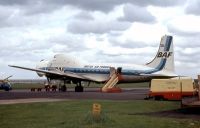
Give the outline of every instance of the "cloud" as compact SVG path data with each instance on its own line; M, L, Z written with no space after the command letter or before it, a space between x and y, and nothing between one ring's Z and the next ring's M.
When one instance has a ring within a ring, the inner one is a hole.
M196 62L200 61L199 59L200 55L198 53L200 49L198 46L197 48L191 47L187 47L181 48L183 47L179 47L175 49L176 57L177 57L177 61L188 62L196 63Z
M66 5L71 5L84 10L92 11L96 11L96 10L104 12L108 12L112 11L114 7L124 4L131 3L129 4L134 4L140 6L146 6L150 5L159 6L165 6L163 7L169 6L173 6L177 5L181 3L184 3L180 0L175 0L177 1L171 0L167 0L163 1L159 0L150 0L146 1L136 0L125 0L121 1L117 0L108 0L110 1L104 0L94 0L90 1L74 0L61 0L57 1L51 0L52 3Z
M77 37L72 35L73 34L66 33L65 34L61 34L57 36L50 37L47 42L48 42L48 44L52 45L52 50L53 48L54 52L58 53L73 52L77 50L80 52L87 51L88 49L84 42L84 40L85 40L83 36L79 36L77 39Z
M1 6L0 4L0 13L1 11L0 16L0 21L5 20L6 20L10 17L11 17L15 10L15 8L13 8L6 6Z
M90 12L85 11L82 11L73 17L76 19L85 20L94 20L94 18Z
M50 13L58 9L59 8L61 7L56 5L44 3L44 0L43 2L41 1L39 2L35 4L35 3L25 6L21 6L21 8L25 15L30 15L45 14Z
M119 18L120 21L136 22L144 22L151 23L155 22L155 17L151 15L151 13L147 11L147 8L143 7L141 7L129 4L127 4L123 7L124 15L124 16Z
M188 36L192 35L192 36L196 35L200 33L200 25L199 27L200 20L198 16L188 15L183 15L185 16L180 16L173 19L169 22L168 21L167 27L170 33L171 31L172 33L184 36Z
M9 1L0 0L0 5L11 8L12 7L19 9L21 12L22 10L24 14L28 15L32 15L42 13L49 13L54 10L57 9L58 9L59 6L55 4L48 3L48 1L38 0L33 0L35 1L31 0L7 0Z
M198 0L189 0L187 3L187 5L185 9L185 12L188 14L200 15L200 7L199 9L200 1Z
M12 7L6 6L0 6L0 12L1 10L0 17L0 28L16 27L20 27L18 28L25 26L37 23L39 20L39 18L33 17L35 16L31 17L28 17L24 16L24 11L17 7L13 6Z
M103 63L111 63L115 65L116 65L116 63L121 65L119 66L124 66L122 67L127 68L127 67L128 64L131 68L132 66L133 65L138 65L138 66L146 64L146 63L151 61L154 57L156 54L157 53L153 54L149 54L149 52L144 52L140 54L133 53L127 54L121 53L123 54L113 54L107 53L104 51L100 51L95 54L96 58L95 56L92 61L89 62L91 62L96 61L94 62ZM122 65L127 65L125 66Z
M14 17L17 10L17 9L13 7L5 6L0 5L0 13L1 11L0 16L0 27L9 26L10 26L10 20Z
M157 6L164 7L175 6L185 3L181 0L175 0L177 1L171 0L164 0L166 1L160 0L151 0L145 1L137 0L131 1L133 0L128 0L130 3L141 6L149 6L147 5Z
M3 5L7 5L5 6L10 5L8 6L12 5L10 6L15 5L24 5L28 4L31 0L10 0L6 1L4 0L0 0L0 4ZM38 0L36 0L36 1L37 1Z
M142 56L149 55L149 53L153 53L155 51L151 48L153 47L149 47L135 48L125 48L117 46L116 46L114 48L114 46L108 49L103 49L102 52L104 54L117 56L115 55L138 55L142 54ZM147 51L146 53L143 51Z
M199 35L200 33L200 32L194 32L196 31L193 32L185 30L181 30L178 28L174 26L170 25L167 26L169 27L167 27L169 32L175 35L184 36L192 36Z
M0 0L0 5L13 6L19 6L26 10L27 12L27 14L33 14L40 13L51 12L51 10L54 10L60 8L58 7L69 6L73 6L80 9L85 10L93 11L97 10L107 12L111 11L115 6L124 3L121 1L119 1L111 0L110 1L102 0L85 1L79 0L57 0L59 1L51 0L46 1L42 0L10 0L8 1Z
M102 19L101 21L93 20L75 20L70 22L67 27L67 30L72 33L77 34L94 33L99 34L108 33L112 31L123 31L129 28L130 26L130 24L126 22L112 21L106 21Z
M167 0L163 1L159 0L150 0L146 1L136 0L125 0L121 1L117 0L108 0L110 1L104 0L94 0L90 1L86 0L57 0L59 1L51 0L46 1L42 0L10 0L4 1L6 0L0 0L0 5L17 6L22 6L27 7L27 11L31 14L47 12L51 12L51 10L54 10L60 8L58 7L67 6L73 6L82 10L92 11L96 11L96 10L104 12L108 12L112 11L114 7L124 4L128 4L127 3L136 5L141 6L146 6L150 5L157 6L164 6L162 7L170 6L174 6L183 3L181 0L175 0L177 1L171 0Z
M128 39L122 40L120 40L120 37L110 36L109 35L108 40L112 45L112 47L118 46L124 48L136 48L151 47L157 47L158 49L158 42L157 44L153 44L148 42L137 41Z

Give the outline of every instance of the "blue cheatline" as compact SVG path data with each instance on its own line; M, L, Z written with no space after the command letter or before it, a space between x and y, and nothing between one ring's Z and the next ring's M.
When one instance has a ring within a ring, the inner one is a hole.
M166 44L164 50L165 51L169 51L172 41L172 36L168 36L166 40Z
M122 74L125 75L134 75L145 74L149 74L153 73L157 71L159 71L163 69L167 61L167 59L166 58L162 58L159 64L158 65L155 69L147 70L126 70L128 69L122 70ZM74 68L64 67L63 70L64 68L64 72L68 72L66 71L77 73L84 73L99 74L110 74L110 70L109 68L105 69L99 69L95 68L97 69L93 68L95 69L85 68ZM39 68L43 70L49 70L53 68L51 67L42 67L44 68Z

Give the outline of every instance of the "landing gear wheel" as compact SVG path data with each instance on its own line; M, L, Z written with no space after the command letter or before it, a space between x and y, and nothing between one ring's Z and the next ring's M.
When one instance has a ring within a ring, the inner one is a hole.
M83 92L83 88L84 88L81 84L81 82L78 82L75 88L75 92Z
M62 85L59 90L63 92L66 92L67 91L67 87L64 85Z
M75 92L83 92L83 86L76 86L75 88Z

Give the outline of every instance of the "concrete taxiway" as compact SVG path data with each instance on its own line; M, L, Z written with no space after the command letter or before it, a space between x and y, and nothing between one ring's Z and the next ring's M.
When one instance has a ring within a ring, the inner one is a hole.
M64 100L63 99L67 100L68 99L88 99L115 100L142 100L147 96L149 89L147 88L123 88L121 93L102 93L99 88L85 88L84 92L74 92L74 89L68 89L68 91L66 92L58 92L60 91L52 92L53 91L47 92L43 90L40 92L34 91L36 92L32 92L29 90L13 90L9 92L0 91L0 104L1 104L7 100L14 100L25 99L30 99L22 102L24 103L25 101L29 102L34 99L34 103L35 101L36 103L37 99L45 99L40 102L46 101L44 100L49 99L56 99L56 100L60 99ZM17 103L19 103L18 101Z

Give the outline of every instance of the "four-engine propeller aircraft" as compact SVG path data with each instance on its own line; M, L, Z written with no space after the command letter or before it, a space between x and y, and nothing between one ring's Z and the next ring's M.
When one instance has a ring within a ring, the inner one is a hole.
M171 36L166 35L161 38L159 49L154 59L150 62L144 65L126 64L86 64L81 63L74 58L60 54L55 55L53 59L49 61L41 60L39 64L35 68L31 68L23 67L19 66L9 65L11 67L23 69L32 71L36 71L39 76L46 76L49 82L50 81L54 79L58 79L63 80L67 82L72 82L77 84L77 85L74 90L83 90L82 87L83 88L81 84L82 81L86 81L91 82L91 81L98 82L105 82L109 80L110 79L110 75L113 68L116 69L117 73L120 74L120 79L117 83L130 82L140 82L149 81L154 78L169 78L178 76L174 73L174 60L173 41L173 37ZM79 89L75 89L77 88L81 88Z

